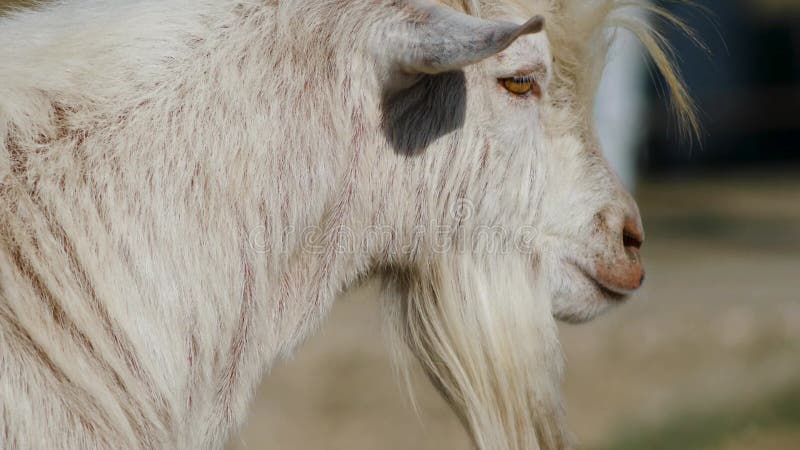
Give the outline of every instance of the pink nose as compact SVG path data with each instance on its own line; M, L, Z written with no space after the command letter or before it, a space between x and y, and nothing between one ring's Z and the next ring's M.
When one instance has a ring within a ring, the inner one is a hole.
M616 257L606 262L597 261L595 268L597 281L605 287L616 292L627 292L639 289L644 279L644 269L641 262L639 251L644 240L644 234L638 216L628 216L624 222L619 238L615 244L614 253Z

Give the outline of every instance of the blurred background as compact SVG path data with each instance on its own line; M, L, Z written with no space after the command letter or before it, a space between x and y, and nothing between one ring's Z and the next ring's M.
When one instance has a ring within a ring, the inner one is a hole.
M800 450L800 0L698 0L704 10L667 2L658 3L684 18L710 49L707 53L676 33L666 33L677 49L681 69L700 110L705 133L700 144L680 139L659 90L660 82L641 58L641 48L625 33L612 51L596 112L604 150L625 183L636 193L648 237L643 252L649 276L640 294L619 309L586 325L560 327L567 366L564 388L568 418L582 450ZM338 301L321 331L264 381L243 432L231 440L229 449L442 450L469 449L469 441L459 422L418 371L414 373L415 409L394 375L382 333L375 286L368 286ZM16 2L0 0L0 9Z

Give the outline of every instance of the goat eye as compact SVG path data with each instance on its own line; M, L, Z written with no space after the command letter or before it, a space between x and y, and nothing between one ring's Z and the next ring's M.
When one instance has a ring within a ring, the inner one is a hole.
M508 91L513 94L519 96L525 96L529 94L532 94L538 98L541 94L539 86L533 78L529 76L514 76L516 77L503 78L499 79L500 84Z

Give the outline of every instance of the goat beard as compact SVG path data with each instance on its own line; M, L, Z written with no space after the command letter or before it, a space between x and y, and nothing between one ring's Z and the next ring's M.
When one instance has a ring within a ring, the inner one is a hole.
M384 305L399 341L404 341L416 357L433 383L449 403L470 433L476 447L481 450L549 450L569 448L560 393L560 384L563 362L555 323L551 311L551 302L545 285L537 281L532 260L520 255L481 257L473 255L437 255L431 263L389 280L389 285L401 298L394 297ZM401 369L409 367L400 363Z

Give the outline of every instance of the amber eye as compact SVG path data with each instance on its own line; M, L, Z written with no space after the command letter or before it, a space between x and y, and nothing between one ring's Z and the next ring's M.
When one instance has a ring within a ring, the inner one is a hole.
M529 94L539 97L541 93L538 85L532 77L526 76L514 76L516 77L502 78L498 80L504 88L511 93L520 96L525 96Z

